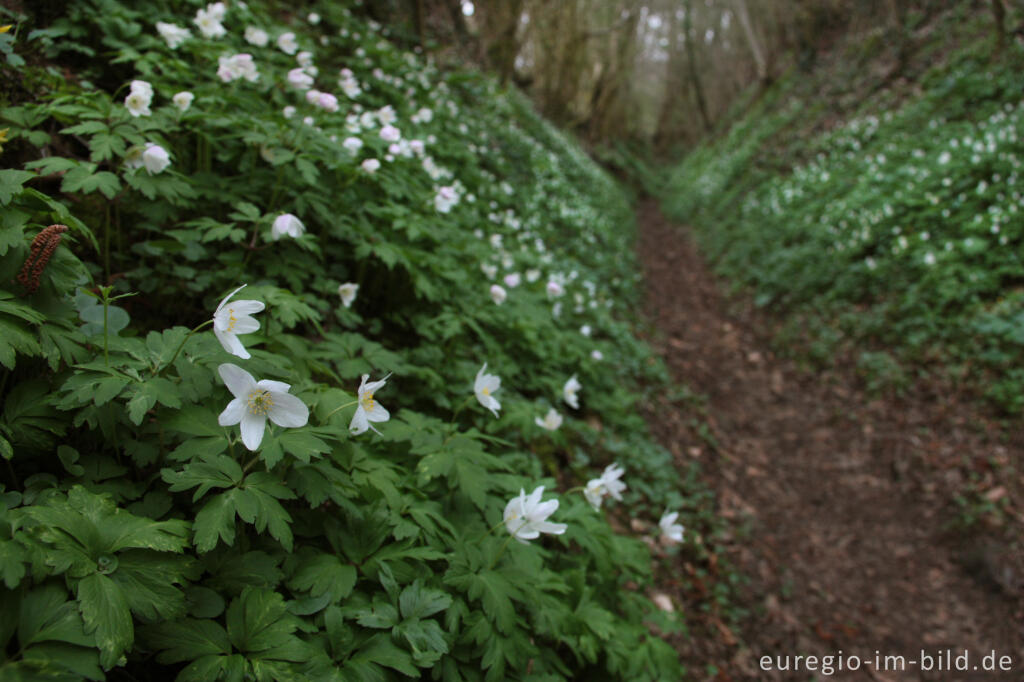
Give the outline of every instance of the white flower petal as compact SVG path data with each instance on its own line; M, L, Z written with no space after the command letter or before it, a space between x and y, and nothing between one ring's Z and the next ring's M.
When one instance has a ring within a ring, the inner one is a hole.
M251 317L247 316L237 317L237 319L230 332L236 335L251 333L257 331L260 327L260 322Z
M240 422L245 411L245 401L240 398L236 398L230 401L218 418L219 425L224 426L232 426Z
M250 374L236 365L229 363L225 363L218 366L218 372L230 392L238 399L246 400L251 392L257 387L256 382Z
M239 291L243 288L247 286L247 284L243 284L237 288L227 295L220 303L216 309L215 314L220 312L224 307L227 302Z
M255 451L259 446L261 442L265 431L266 417L261 415L256 415L246 410L244 412L240 422L242 440L246 447L251 451Z
M369 429L369 423L365 410L360 405L356 410L350 423L349 430L354 435L360 435Z
M236 314L245 315L250 315L265 310L265 303L261 301L244 299L236 301L231 306L234 310Z
M262 380L256 383L261 388L268 391L274 392L287 393L291 388L289 384L283 382L272 380Z
M549 522L545 521L533 523L531 526L541 533L552 534L563 534L567 529L567 524Z
M297 397L288 393L271 391L273 406L267 415L273 423L283 427L295 428L304 426L308 423L309 411L308 407Z
M215 328L214 332L223 347L227 352L243 359L248 359L252 356L246 350L237 337L233 332L221 331Z
M390 416L388 410L375 401L372 408L366 411L366 418L371 422L385 422L389 420Z

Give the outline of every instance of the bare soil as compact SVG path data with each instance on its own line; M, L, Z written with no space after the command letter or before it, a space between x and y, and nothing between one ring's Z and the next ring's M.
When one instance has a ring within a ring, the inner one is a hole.
M692 408L666 402L649 410L653 432L684 468L695 458L716 495L717 513L735 523L719 554L748 578L734 599L751 613L737 626L727 627L728 613L701 613L706 592L692 589L693 566L683 553L664 585L686 612L693 631L676 641L695 680L1024 680L1024 547L1021 543L1024 446L1020 425L1003 425L975 403L923 382L901 397L867 395L856 372L842 365L822 373L807 371L772 351L773 320L741 299L727 297L701 257L687 230L666 220L652 201L640 206L638 251L646 274L646 315L655 329L651 339L677 381L707 398L701 434ZM862 659L861 670L821 674L761 669L761 656L798 655L837 655ZM966 649L975 671L922 671L920 653L956 657ZM967 492L975 503L999 509L963 529L968 516L952 499ZM982 672L983 655L994 653L1012 658L1012 671ZM886 655L906 657L905 671L884 670Z

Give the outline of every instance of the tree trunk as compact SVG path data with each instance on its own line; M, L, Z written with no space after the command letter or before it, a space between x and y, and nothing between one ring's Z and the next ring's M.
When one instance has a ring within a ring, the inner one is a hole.
M767 61L760 41L754 31L750 18L746 0L735 0L736 12L745 37L746 38L755 62L758 79L765 85L770 81L770 76Z
M1001 54L1005 46L1006 36L1005 23L1006 11L1002 0L992 0L992 9L995 26L996 36L996 46L995 50L997 55Z
M711 132L712 126L708 112L703 89L696 63L695 38L693 33L692 12L692 0L687 0L684 4L684 33L687 56L688 69L690 80L697 102L703 125L707 132Z

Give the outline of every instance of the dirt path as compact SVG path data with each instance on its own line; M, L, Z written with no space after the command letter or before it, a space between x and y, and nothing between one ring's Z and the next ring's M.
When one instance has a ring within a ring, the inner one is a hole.
M981 491L995 498L1009 493L991 478L992 462L1022 468L1024 445L1019 437L1009 441L996 425L951 400L916 392L901 401L869 399L848 371L814 376L775 356L769 348L769 324L748 310L734 314L684 229L667 222L652 202L641 207L639 251L647 281L646 313L658 331L652 340L678 382L707 397L707 421L718 448L694 432L691 417L677 405L660 405L651 411L652 425L659 439L683 463L697 457L717 495L718 513L749 528L749 534L729 542L728 556L750 580L740 599L753 612L733 643L727 633L680 642L697 679L711 662L719 668L716 680L1024 680L1024 561L1020 545L1007 542L1004 528L971 535L950 531L950 492L976 473ZM761 656L838 654L864 659L860 671L825 674L766 671L760 668ZM986 653L1011 656L1013 672L921 672L921 653L970 652L970 666L981 666ZM886 655L906 657L905 672L884 671ZM1024 524L1011 507L1011 525Z

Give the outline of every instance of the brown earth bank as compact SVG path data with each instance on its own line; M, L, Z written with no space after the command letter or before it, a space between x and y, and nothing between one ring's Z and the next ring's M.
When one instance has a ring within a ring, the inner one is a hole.
M1024 547L1021 543L1024 445L1020 424L1003 425L977 404L930 386L919 385L900 397L867 395L854 371L841 366L823 373L810 372L772 352L772 320L741 300L726 298L685 228L670 223L651 200L639 208L639 252L646 278L646 315L654 329L651 340L676 380L707 400L698 421L692 409L675 402L652 405L648 415L654 433L684 467L697 458L717 500L717 513L729 520L734 530L719 553L747 578L734 600L751 614L733 629L722 624L723 614L704 615L689 582L678 578L693 571L682 558L663 582L687 613L692 632L675 640L695 680L1024 680ZM967 527L972 508L998 508ZM959 508L952 500L967 491L972 505Z

